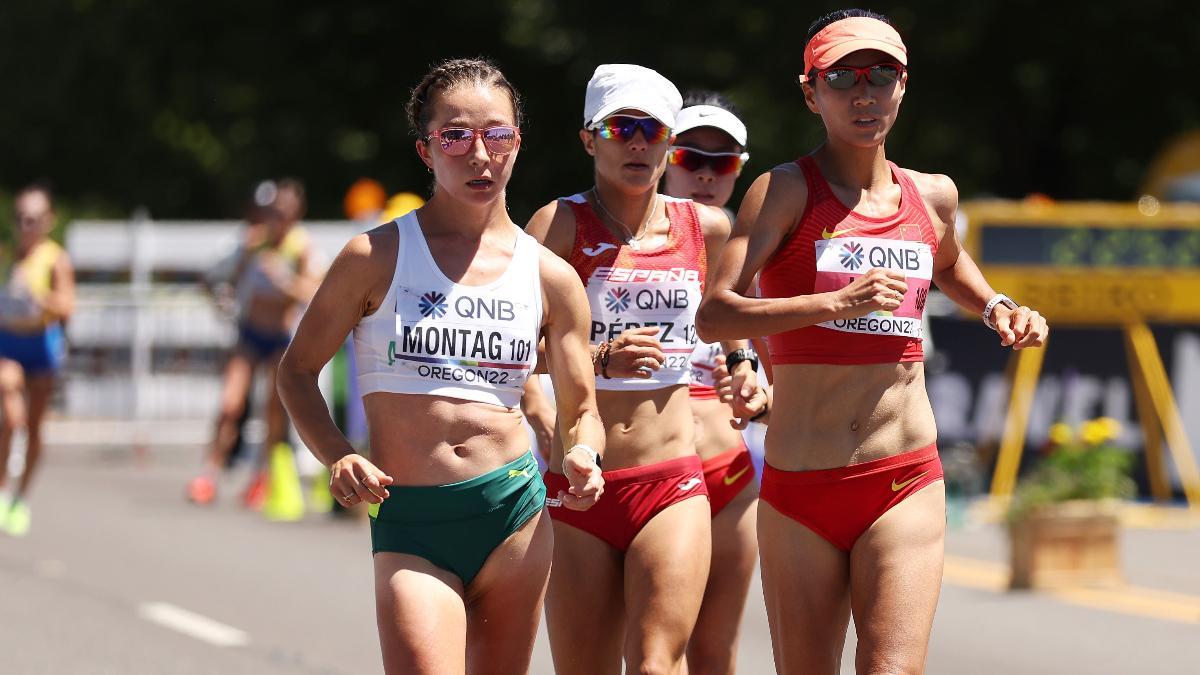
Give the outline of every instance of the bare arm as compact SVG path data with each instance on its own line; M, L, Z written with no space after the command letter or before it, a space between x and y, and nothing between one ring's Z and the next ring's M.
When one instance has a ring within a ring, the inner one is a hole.
M712 284L716 276L716 269L719 264L722 250L729 239L731 232L731 225L724 211L719 208L696 204L705 241L706 253L706 269L705 288ZM749 342L743 339L721 340L722 349L726 353L747 347Z
M704 233L707 258L706 288L713 282L722 251L731 234L731 225L724 210L718 208L697 205L701 218L701 225ZM746 418L752 416L759 411L750 407L751 398L758 388L757 373L748 361L742 361L735 366L733 374L732 397L726 402L730 404L735 418ZM722 350L726 354L749 347L750 343L749 339L726 339L721 341Z
M64 251L56 260L51 272L51 283L50 292L40 302L44 318L51 321L64 321L69 319L74 310L76 298L75 277L73 266L68 255Z
M537 451L544 461L549 462L552 455L553 438L556 427L556 409L542 388L540 379L532 372L524 387L524 391L521 401L521 408L526 420L534 432L537 445ZM543 364L545 360L544 354L539 354L539 364Z
M556 200L538 209L524 228L526 233L533 237L557 256L565 260L569 258L573 247L576 234L576 224L572 210L560 200Z
M310 246L301 255L298 261L297 274L290 282L285 292L294 300L301 303L308 303L314 296L321 282L322 276L315 263L315 256Z
M989 300L996 294L968 253L963 249L955 227L958 199L957 188L948 176L909 172L918 185L923 197L930 206L941 232L938 251L934 261L933 280L939 289L959 305L977 314L983 310ZM1042 346L1049 331L1044 318L1036 311L1024 306L1013 309L998 304L992 311L991 317L1004 346L1012 345L1016 349L1032 346Z
M571 451L578 445L586 445L603 456L605 441L605 434L595 397L593 366L589 356L588 343L589 316L587 299L582 286L572 268L549 251L543 251L541 257L542 286L547 310L547 320L544 326L547 360L554 387L559 420L558 428L564 452L562 470L571 483L569 494L558 495L566 507L584 510L596 502L604 488L600 470L587 452ZM551 462L551 470L557 468Z
M336 499L349 495L376 504L388 495L385 487L392 480L355 451L333 421L317 384L319 372L342 345L346 337L362 317L375 312L386 293L395 259L396 235L380 228L370 233L357 236L344 247L317 291L278 367L277 386L282 400L303 441L322 462L331 469L331 488Z

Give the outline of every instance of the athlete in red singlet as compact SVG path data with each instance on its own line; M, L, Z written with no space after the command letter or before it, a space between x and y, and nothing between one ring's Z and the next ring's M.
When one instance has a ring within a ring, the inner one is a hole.
M691 356L692 377L689 392L696 425L696 452L701 457L712 514L712 558L700 614L688 644L687 660L690 675L726 674L735 672L739 629L757 556L755 520L757 488L751 456L740 431L730 424L734 411L718 397L713 376L723 352L721 344L700 342ZM746 160L747 130L731 101L716 92L688 91L675 128L676 139L670 150L664 182L665 194L690 199L723 209L733 193L734 185Z
M759 177L747 194L698 318L702 339L769 335L774 371L774 409L768 433L758 521L761 570L777 670L781 673L839 673L847 622L852 612L858 637L857 672L921 673L941 581L945 523L945 498L935 441L936 427L923 382L921 310L931 281L960 305L981 312L1004 346L1041 347L1049 330L1041 315L994 292L961 246L953 228L958 195L950 178L902 169L885 159L884 144L905 93L907 56L903 41L884 17L861 10L840 10L813 23L804 52L803 91L808 108L821 117L828 139L810 155ZM743 296L760 269L761 299Z
M620 674L623 659L629 672L683 673L685 649L697 617L709 569L711 517L700 459L695 453L693 420L688 398L691 354L696 344L694 316L708 272L729 232L729 220L719 209L657 194L657 185L665 167L672 126L683 102L675 86L656 72L634 65L600 65L588 85L581 138L585 150L594 157L595 188L548 204L534 215L526 231L569 262L583 280L589 300L598 407L606 429L605 495L588 514L563 509L552 497L564 482L557 468L558 442L545 475L555 533L554 565L547 596L546 617L557 674ZM746 363L739 374L755 385Z

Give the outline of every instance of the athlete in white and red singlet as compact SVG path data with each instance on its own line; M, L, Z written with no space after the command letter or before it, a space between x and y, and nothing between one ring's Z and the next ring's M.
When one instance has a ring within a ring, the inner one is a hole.
M711 264L728 235L729 219L718 209L657 194L657 185L665 167L671 129L683 101L674 86L659 74L636 65L599 66L588 87L581 137L585 150L595 158L595 188L551 203L534 215L526 231L571 263L585 284L590 305L598 406L606 428L605 495L584 517L548 502L555 529L554 570L547 596L547 624L557 674L619 674L624 660L629 672L680 672L708 576L711 518L701 463L694 449L694 422L688 398L690 357L696 343L694 316ZM551 495L562 480L553 459L545 479ZM748 363L739 372L756 389Z
M701 459L712 512L712 554L708 581L698 620L688 644L688 666L690 675L724 675L735 672L739 631L757 555L755 521L757 489L753 459L740 430L732 425L733 409L718 397L714 372L724 361L722 344L699 341L692 353L689 394L696 425L696 451ZM664 182L665 193L723 209L733 194L736 181L747 159L747 130L732 102L718 92L692 91L687 93L675 128L676 138L669 152Z

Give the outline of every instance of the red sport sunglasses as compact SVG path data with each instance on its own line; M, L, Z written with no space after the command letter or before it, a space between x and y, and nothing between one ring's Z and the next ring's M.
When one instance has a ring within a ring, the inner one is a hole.
M670 146L668 154L668 160L670 164L676 165L691 172L696 172L707 165L716 175L725 175L739 171L749 158L749 153L739 153L731 152L713 153L681 146Z
M877 86L886 86L895 83L905 71L905 67L897 63L882 63L864 67L838 66L818 71L814 76L825 81L827 85L836 90L847 90L855 86L862 77L866 77L869 84Z

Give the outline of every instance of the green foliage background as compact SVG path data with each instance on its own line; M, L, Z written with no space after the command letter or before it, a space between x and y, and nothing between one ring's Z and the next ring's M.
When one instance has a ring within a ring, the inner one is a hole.
M737 195L757 174L811 149L824 135L817 119L804 109L795 81L806 28L815 17L840 5L831 3L696 1L687 2L591 3L545 0L438 3L119 0L6 0L0 4L0 57L4 95L0 110L0 193L33 179L48 178L74 213L123 217L142 204L157 218L236 217L256 180L290 174L307 181L313 218L339 218L344 190L359 176L376 177L391 191L428 189L428 176L415 158L402 110L409 91L431 63L446 57L484 55L494 58L526 96L529 114L524 149L508 201L519 223L543 202L590 186L590 164L576 141L585 82L599 62L634 62L657 68L683 88L702 87L726 91L743 109L749 125L751 160ZM1132 199L1150 160L1172 136L1200 125L1200 99L1193 75L1199 61L1200 11L1195 3L1144 0L1136 3L942 2L916 0L872 7L890 15L910 47L910 84L900 120L889 141L890 158L914 169L950 174L964 196L1020 197L1035 190L1060 199Z

